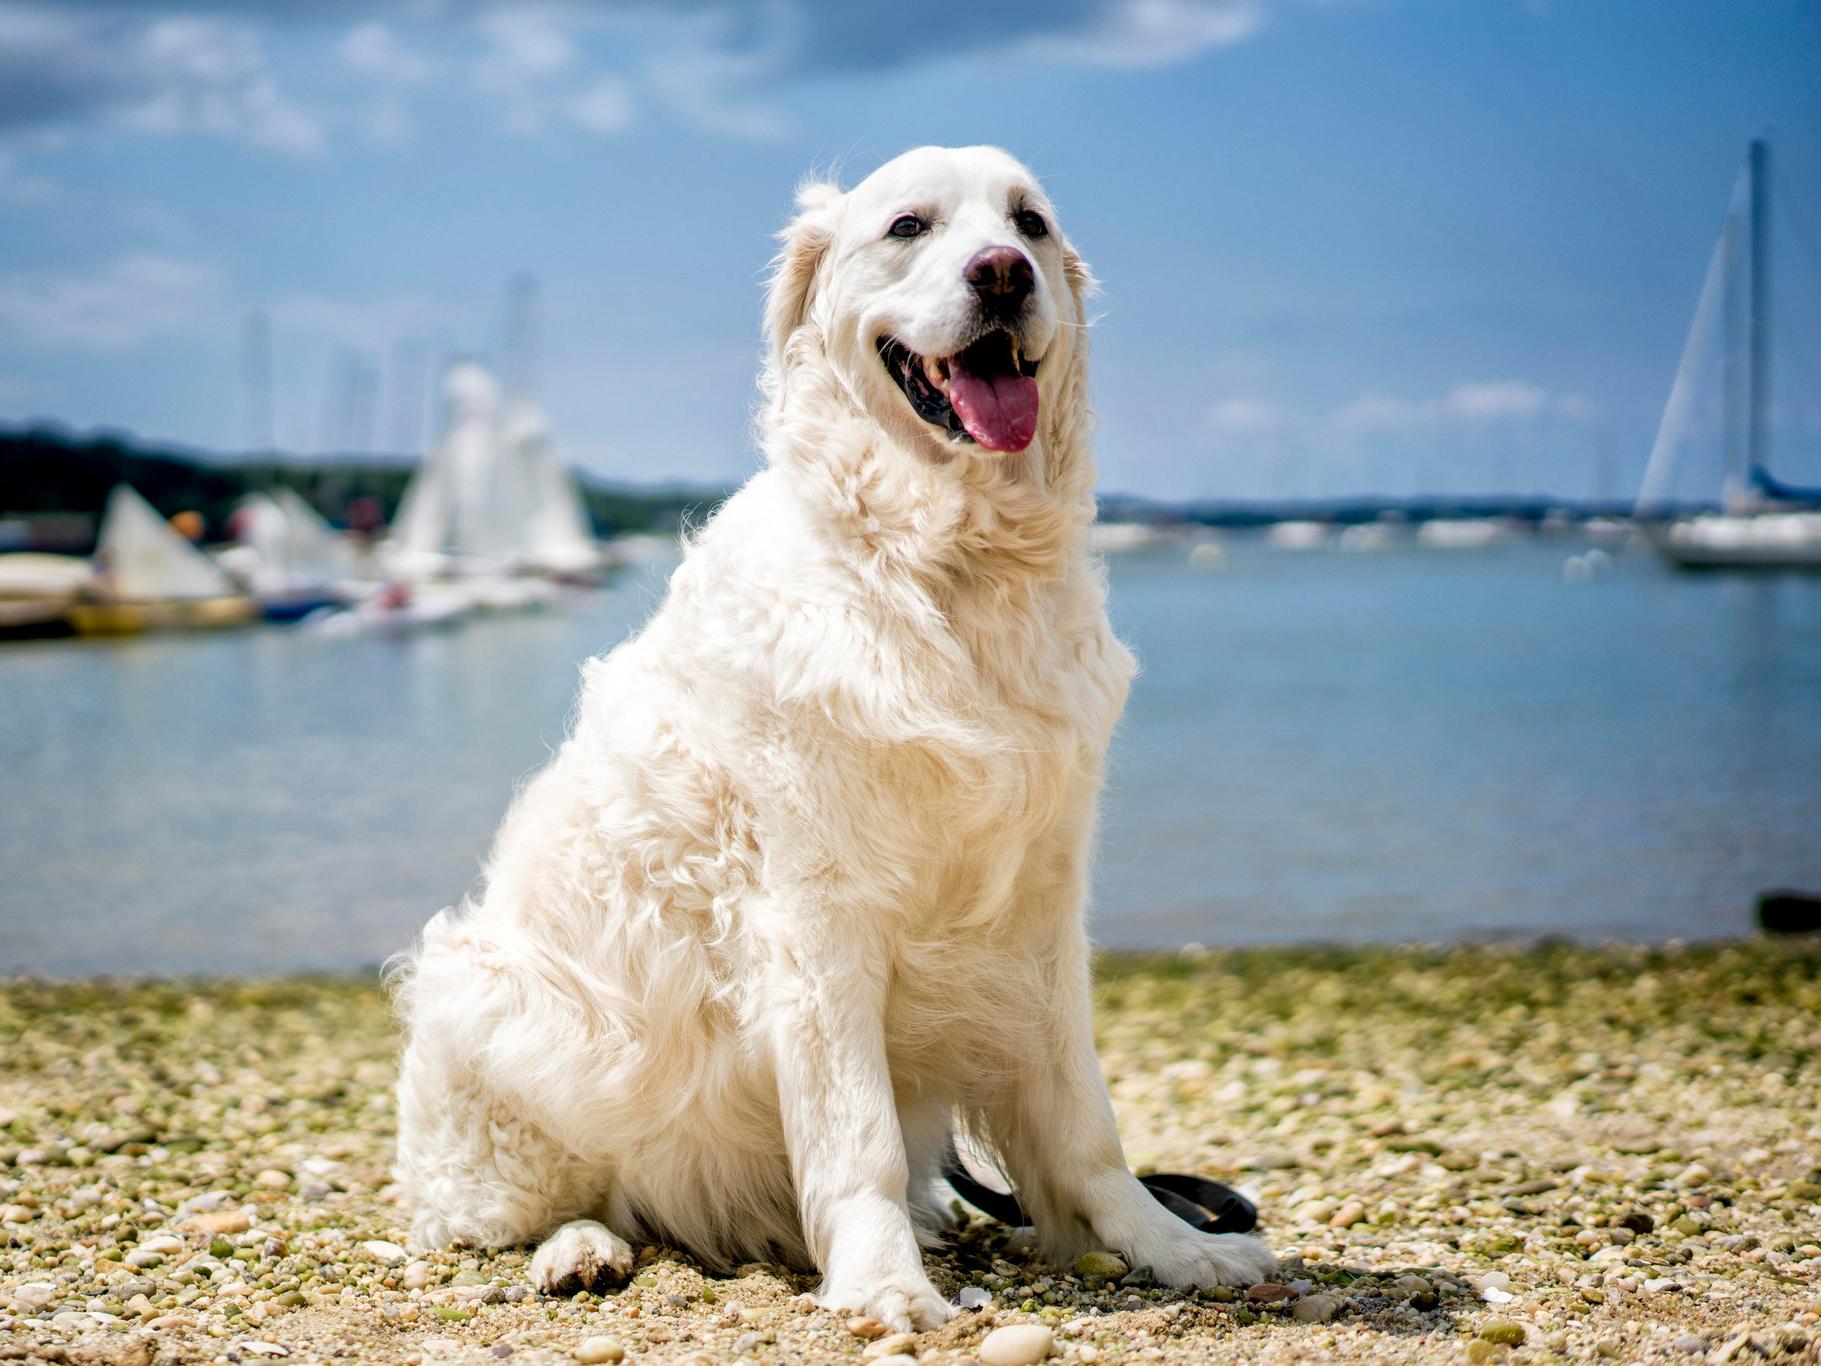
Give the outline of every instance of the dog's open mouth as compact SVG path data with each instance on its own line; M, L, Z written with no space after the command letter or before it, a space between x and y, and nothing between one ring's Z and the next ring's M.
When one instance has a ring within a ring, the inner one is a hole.
M947 357L920 356L887 335L877 342L880 358L920 418L949 432L969 438L987 450L1008 453L1023 451L1035 436L1039 406L1038 361L1022 356L1015 338L1004 329L986 333L963 350Z

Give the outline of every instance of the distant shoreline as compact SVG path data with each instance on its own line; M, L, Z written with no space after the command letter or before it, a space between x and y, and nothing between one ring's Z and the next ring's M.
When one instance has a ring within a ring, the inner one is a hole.
M116 482L129 482L166 516L187 510L201 513L212 537L224 536L227 520L241 496L279 486L294 488L331 521L345 522L353 500L372 499L388 522L420 457L400 453L303 456L281 452L216 453L152 442L114 431L78 433L50 422L0 426L0 518L70 518L53 533L54 544L9 547L82 552L94 529L82 519L97 517L107 492ZM1574 522L1631 516L1631 499L1588 500L1537 492L1472 495L1350 496L1248 500L1165 500L1107 490L1100 494L1101 521L1240 530L1305 519L1340 527L1389 521L1501 519L1539 527L1552 518ZM699 519L727 496L728 489L677 483L631 484L578 471L589 510L599 533L674 532L685 518ZM1707 504L1665 507L1664 513L1708 511Z

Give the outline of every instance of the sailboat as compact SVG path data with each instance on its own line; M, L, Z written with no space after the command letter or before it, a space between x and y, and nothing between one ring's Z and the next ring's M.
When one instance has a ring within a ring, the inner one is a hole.
M1664 411L1635 512L1651 544L1672 564L1683 569L1746 569L1821 570L1821 489L1800 489L1775 478L1768 469L1766 420L1770 370L1770 290L1768 251L1769 149L1763 140L1752 141L1738 186L1710 262L1679 369ZM1689 516L1666 515L1668 487L1676 454L1690 422L1696 373L1701 368L1716 320L1722 324L1738 315L1737 280L1742 255L1746 278L1745 356L1742 375L1733 344L1736 328L1726 327L1728 348L1723 367L1723 443L1727 461L1720 511ZM1743 393L1743 443L1740 439L1741 389Z
M439 439L406 491L388 545L388 562L394 573L411 580L453 578L487 585L485 606L517 606L538 587L509 582L525 576L578 575L605 568L611 561L593 535L573 478L556 457L549 421L527 396L502 403L499 387L489 370L471 361L452 367L444 382L444 423Z
M83 598L68 607L68 621L83 634L134 634L150 630L210 628L246 624L257 616L254 600L238 592L227 574L176 530L131 487L122 483L112 490L105 509L95 558L95 575Z
M322 608L342 605L376 586L360 583L354 554L346 541L295 490L280 488L269 494L250 494L239 506L241 553L232 562L259 601L261 613L267 621L294 622Z
M523 519L519 549L524 565L534 571L565 579L584 578L609 567L613 559L592 533L588 515L573 477L556 455L553 429L544 411L526 395L509 401L501 429L509 480L513 483Z

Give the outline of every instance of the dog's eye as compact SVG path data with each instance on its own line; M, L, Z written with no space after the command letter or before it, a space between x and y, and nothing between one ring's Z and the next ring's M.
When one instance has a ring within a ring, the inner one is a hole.
M908 239L918 237L927 231L928 224L916 214L905 214L894 220L889 229L889 235L897 238Z
M1013 220L1021 234L1029 238L1041 238L1047 235L1048 227L1044 217L1038 212L1028 209L1022 209L1013 214Z

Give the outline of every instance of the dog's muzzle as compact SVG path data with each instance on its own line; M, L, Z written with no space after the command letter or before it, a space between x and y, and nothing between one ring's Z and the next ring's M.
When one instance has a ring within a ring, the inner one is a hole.
M994 327L951 356L921 356L888 335L876 342L881 360L919 417L960 439L969 440L992 452L1011 453L1025 450L1036 434L1040 395L1036 379L1040 361L1023 356L1016 334L1003 327Z

